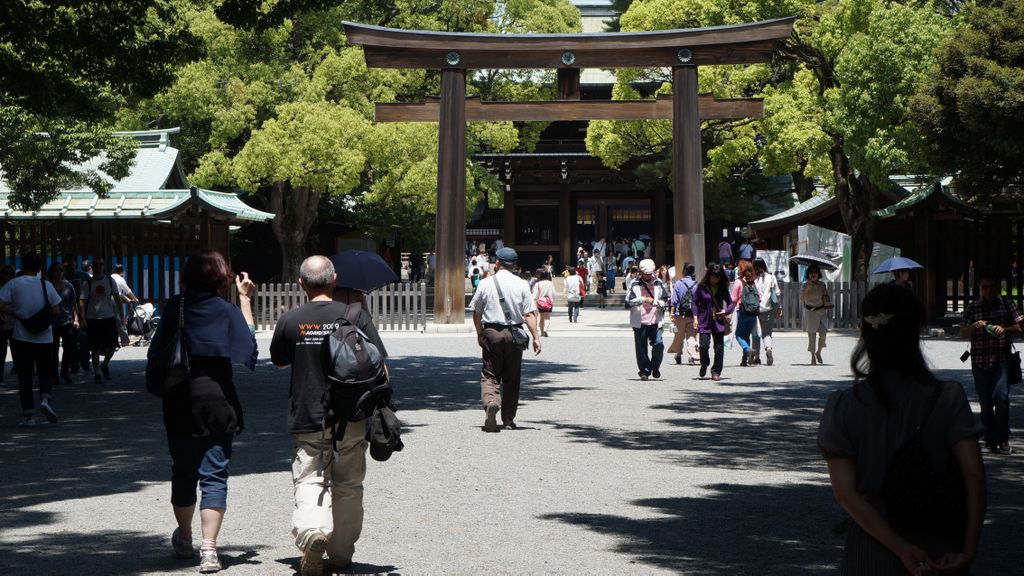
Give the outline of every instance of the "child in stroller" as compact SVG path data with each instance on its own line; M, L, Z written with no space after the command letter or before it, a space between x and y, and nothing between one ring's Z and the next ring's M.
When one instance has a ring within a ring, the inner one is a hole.
M154 315L155 309L153 303L135 303L132 307L132 315L128 321L128 334L140 337L132 345L137 346L148 345L156 331L160 317Z

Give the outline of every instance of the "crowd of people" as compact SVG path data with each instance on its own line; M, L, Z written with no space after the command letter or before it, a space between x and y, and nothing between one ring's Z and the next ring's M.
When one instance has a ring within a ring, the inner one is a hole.
M13 359L12 371L17 377L23 417L20 423L24 428L38 425L37 412L50 422L59 421L53 398L53 388L56 383L72 384L74 374L92 372L95 384L111 380L110 364L116 350L129 342L124 305L139 302L123 277L123 267L117 264L108 275L104 258L83 260L79 269L77 256L69 253L43 271L43 259L34 251L21 255L19 271L7 263L0 270L0 322L3 326L0 342L0 357L5 365L8 347ZM38 379L39 399L37 404L33 390L33 374Z
M1014 303L998 294L996 274L978 271L980 296L965 309L961 335L971 341L972 371L981 406L981 425L975 421L961 385L939 380L929 369L919 346L925 311L914 293L899 281L876 286L863 298L860 338L852 358L853 386L829 395L820 422L817 445L826 462L835 497L849 515L843 574L966 574L975 556L985 513L984 470L977 439L994 454L1013 454L1009 441L1010 342L1024 322ZM195 557L192 523L198 503L201 529L199 572L220 571L217 540L227 507L227 485L233 440L245 427L242 403L234 383L234 364L254 369L258 353L252 311L256 288L245 272L235 274L220 253L206 249L190 256L182 271L180 293L169 300L150 349L150 363L172 338L182 338L190 351L186 383L163 394L163 414L171 462L171 506L177 525L169 542L178 558ZM293 436L294 509L291 534L301 554L300 574L309 575L350 567L363 520L362 500L368 442L366 414L340 412L324 402L332 385L323 360L324 339L346 322L356 328L361 339L379 353L385 379L387 352L360 292L339 286L338 273L327 257L311 256L301 264L298 280L309 301L280 317L270 344L271 362L290 371L287 431ZM701 377L722 378L725 335L733 331L741 349L740 366L774 363L772 329L780 310L781 290L762 260L741 258L731 282L719 261L708 264L698 279L694 265L685 265L676 281L650 258L641 259L624 287L640 380L658 379L665 352L662 331L666 315L678 328L668 351L678 363L699 364ZM1 269L0 306L14 359L25 423L38 412L51 422L59 421L53 405L53 382L90 361L97 382L110 378L110 359L119 342L119 311L128 295L99 258L91 262L91 275L79 273L70 254L43 274L41 257L28 252L21 257L21 270ZM493 273L482 279L469 305L482 357L480 385L485 432L516 428L523 352L529 348L539 355L557 294L547 268L517 275L518 253L504 245L496 251ZM812 364L821 364L830 300L817 267L810 266L800 295ZM581 270L569 269L566 294L586 294ZM77 330L88 330L86 355L76 351ZM238 289L237 307L222 297L231 285ZM32 391L33 374L39 380L39 402Z

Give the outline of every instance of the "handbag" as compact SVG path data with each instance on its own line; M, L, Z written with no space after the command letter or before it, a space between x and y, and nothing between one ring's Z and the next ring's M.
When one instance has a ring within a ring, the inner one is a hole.
M511 320L511 313L509 307L496 277L493 282L499 297L499 301L504 312L507 324L512 335L513 343L521 350L526 350L530 341L530 336L523 328L521 324L513 324Z
M33 334L38 334L43 332L52 326L53 320L53 314L46 291L45 280L40 279L43 298L43 305L41 309L27 318L23 319L18 317L18 319L26 330Z
M714 314L723 310L717 306L712 298L712 306L713 312L711 322L717 322L723 326L723 335L728 337L732 332L732 323L733 315L725 315L720 318Z
M184 323L184 295L181 295L177 331L158 347L151 345L147 354L146 381L147 391L158 397L164 397L180 386L188 382L190 369L190 357Z
M1020 351L1016 350L1012 342L1010 342L1011 352L1009 358L1007 370L1008 374L1008 385L1013 385L1021 383L1024 377L1022 377L1021 358Z
M769 292L769 307L771 310L775 310L779 307L779 303L778 292L775 286L776 285L772 285Z
M537 307L540 312L551 312L553 308L553 302L551 298L547 296L542 296L537 299Z

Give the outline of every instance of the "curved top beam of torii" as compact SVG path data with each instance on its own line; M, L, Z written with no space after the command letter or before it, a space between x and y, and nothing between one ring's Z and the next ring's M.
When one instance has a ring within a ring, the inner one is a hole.
M371 67L440 69L445 68L462 68L466 69L659 67L681 65L747 64L767 61L778 44L790 37L796 16L753 23L689 29L637 32L546 34L497 34L404 30L346 22L342 23L349 44L363 46L367 65Z

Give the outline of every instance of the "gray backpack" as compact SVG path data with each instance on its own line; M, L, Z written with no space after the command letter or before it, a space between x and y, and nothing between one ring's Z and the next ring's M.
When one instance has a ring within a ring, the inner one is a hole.
M356 325L362 309L358 303L349 304L345 317L337 319L335 331L324 338L322 346L322 358L324 370L328 383L325 400L326 411L330 417L328 424L335 424L341 421L352 421L363 420L369 416L377 400L385 396L390 397L391 389L384 367L384 359L379 350Z
M403 447L400 436L400 423L394 414L395 408L391 401L392 391L384 365L384 358L380 351L356 325L362 309L359 303L348 304L345 317L338 319L335 331L324 338L321 350L324 373L328 381L328 386L324 396L324 416L323 429L331 428L335 445L344 435L347 422L369 419L366 438L371 447L371 455L378 460L386 460L393 451L400 451Z

